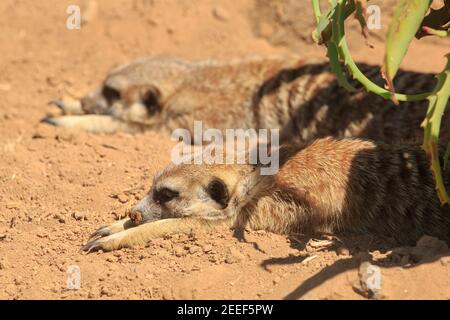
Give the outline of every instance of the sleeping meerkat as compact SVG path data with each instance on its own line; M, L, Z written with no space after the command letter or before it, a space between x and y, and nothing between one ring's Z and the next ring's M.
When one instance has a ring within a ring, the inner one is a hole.
M93 132L103 132L155 130L170 135L175 129L182 128L193 131L193 120L202 121L205 128L280 129L281 141L307 142L327 136L364 138L384 142L422 140L423 134L420 125L426 115L427 101L403 103L399 106L376 95L360 91L351 93L340 87L326 60L306 60L296 56L262 58L257 57L224 61L209 60L196 62L160 57L140 59L114 69L109 73L101 86L78 101L53 100L67 115L47 118L43 121L62 127L74 127ZM417 93L432 91L436 83L433 75L402 71L396 77L395 86L398 92ZM360 64L361 70L377 83L384 86L378 67ZM442 138L450 140L450 120L447 116L442 122ZM359 87L354 80L353 86Z
M310 233L319 232L342 233L347 232L392 238L403 244L412 243L425 233L450 242L450 206L441 206L435 190L435 183L429 168L429 161L419 146L396 146L355 139L345 139L323 138L305 146L294 144L280 148L280 170L274 175L261 176L259 166L245 165L170 165L155 177L150 191L131 211L128 218L97 230L82 250L88 251L101 249L107 251L146 243L151 239L173 233L188 233L192 230L213 228L221 224L236 228L261 229L277 233L288 234L292 232ZM450 171L444 173L446 185L450 187Z

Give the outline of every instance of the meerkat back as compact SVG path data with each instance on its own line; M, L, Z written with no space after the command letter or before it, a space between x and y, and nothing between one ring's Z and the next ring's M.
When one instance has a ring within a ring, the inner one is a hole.
M412 243L425 234L435 236L450 242L450 205L441 205L436 190L435 181L430 170L430 164L423 150L416 146L389 145L367 141L349 139L337 140L329 138L319 140L288 157L275 178L278 187L291 193L309 207L310 214L314 216L310 221L322 224L322 229L334 231L349 231L393 238L402 243ZM444 177L447 188L450 192L450 170L444 171Z

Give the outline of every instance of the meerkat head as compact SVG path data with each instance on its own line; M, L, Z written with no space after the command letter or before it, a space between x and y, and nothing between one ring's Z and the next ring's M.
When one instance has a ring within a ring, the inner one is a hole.
M173 94L184 80L184 75L193 67L189 64L172 58L147 58L134 61L128 64L122 65L110 71L102 85L89 93L78 101L81 106L80 114L98 114L111 115L120 120L148 124L152 124L152 120L160 114L163 108L164 102L167 98ZM64 112L70 114L69 106L64 105L64 101L60 100L51 101L59 106Z
M146 123L161 112L162 107L161 92L158 85L148 84L127 84L121 85L111 79L107 78L100 89L95 90L81 99L81 106L85 114L106 114L111 115L120 120L141 123ZM117 78L112 79L117 80Z
M211 220L226 219L234 216L249 197L250 190L257 180L256 170L253 166L241 165L211 165L209 166L188 164L190 165L172 165L166 168L155 177L151 190L130 212L130 218L137 224L159 219L189 217L196 217Z

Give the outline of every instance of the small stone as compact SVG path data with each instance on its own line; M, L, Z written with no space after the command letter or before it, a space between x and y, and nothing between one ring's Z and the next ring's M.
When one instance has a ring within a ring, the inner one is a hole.
M225 262L229 264L236 263L242 261L244 257L243 256L237 249L233 248L231 248L225 260Z
M2 258L0 261L0 270L3 270L7 268L7 262L6 258Z
M234 258L232 256L228 256L225 258L225 262L228 264L232 264L236 262Z
M212 246L209 244L202 246L203 252L206 253L211 252L212 250Z
M17 276L14 280L14 284L16 285L20 285L23 284L23 278L21 276Z
M183 248L179 247L175 247L174 250L174 252L175 256L180 257L184 256L186 252L185 251Z
M229 14L227 10L219 6L216 6L213 10L213 15L216 19L221 21L225 21L229 20Z
M119 202L123 203L127 203L128 201L128 197L124 194L119 194L117 197L117 198L119 201Z
M192 254L193 254L200 251L200 247L196 246L190 246L189 249L189 253Z
M115 211L111 211L111 213L114 217L115 220L120 220L128 216L127 212L123 211L124 212L119 213Z
M88 220L86 218L86 215L83 213L78 212L74 212L72 215L73 218L78 221L84 220Z
M345 247L340 246L342 247L337 248L336 253L341 256L349 256L350 254L349 249Z
M441 264L444 266L450 267L450 256L444 256L446 257L441 257L440 260Z
M113 295L112 291L108 288L106 287L102 287L100 291L100 295L105 296L111 297Z
M411 257L414 262L419 262L428 258L447 253L449 252L449 248L445 242L434 237L428 236L422 236L417 242L416 247L412 248Z
M360 264L358 275L359 277L360 292L366 296L370 299L381 299L383 296L381 292L381 271L379 267L372 265L370 262L366 261Z
M2 233L0 233L0 240L4 240L6 238L6 234Z
M140 254L138 258L141 260L143 260L147 258L149 258L149 254L145 253L141 253L143 254Z
M118 257L116 258L121 258L123 256L123 252L121 251L115 251L114 253L113 251L113 256Z
M169 26L169 28L168 26L166 30L167 32L167 33L171 35L175 33L175 29L173 27Z
M194 265L191 269L191 271L200 271L201 269L201 267L197 265Z
M132 275L126 274L125 277L126 280L130 281L134 280L134 277L130 276Z
M275 285L279 283L280 283L281 279L280 277L277 277L273 279L273 284L275 284Z
M117 257L111 256L107 258L106 257L106 261L112 263L117 262Z
M52 76L47 76L46 80L47 84L53 87L56 87L58 84L58 82L56 78Z
M66 221L65 217L60 214L55 214L54 217L59 222L64 224Z
M167 287L162 287L160 291L161 291L161 295L163 300L172 300L174 299L173 294L173 292L171 288Z

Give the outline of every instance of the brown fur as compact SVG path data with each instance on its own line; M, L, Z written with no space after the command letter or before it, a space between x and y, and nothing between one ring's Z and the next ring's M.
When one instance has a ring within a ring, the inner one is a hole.
M202 120L204 128L280 129L282 142L291 140L306 142L326 136L342 137L358 137L387 142L400 141L421 141L423 134L420 125L426 114L427 102L403 103L399 106L378 96L360 91L351 94L339 86L326 61L320 60L307 60L294 56L290 57L252 58L220 62L216 61L189 62L168 58L150 58L139 60L112 70L101 87L81 99L81 107L90 117L82 115L45 119L50 123L60 126L79 127L84 130L99 132L154 130L171 134L174 129L182 128L193 130L193 120ZM398 92L417 93L432 91L436 82L433 75L402 71L397 76L395 86ZM377 83L383 86L378 67L361 64L361 70ZM449 115L442 122L442 138L450 139ZM63 110L69 110L69 103L59 102ZM95 122L95 118L103 119Z
M170 166L155 177L151 191L132 211L142 218L142 224L137 226L128 218L110 226L99 229L83 250L110 250L142 244L155 237L159 237L169 233L186 232L200 228L212 228L219 223L239 228L262 229L278 233L350 232L361 233L377 237L394 239L401 243L412 243L425 233L450 242L450 206L441 206L436 194L434 180L428 168L429 164L423 150L414 146L395 146L361 140L324 138L306 146L290 145L282 148L280 170L274 176L263 176L259 174L260 167L248 165L186 165ZM450 171L444 174L447 187L450 187ZM227 198L225 207L219 200Z

